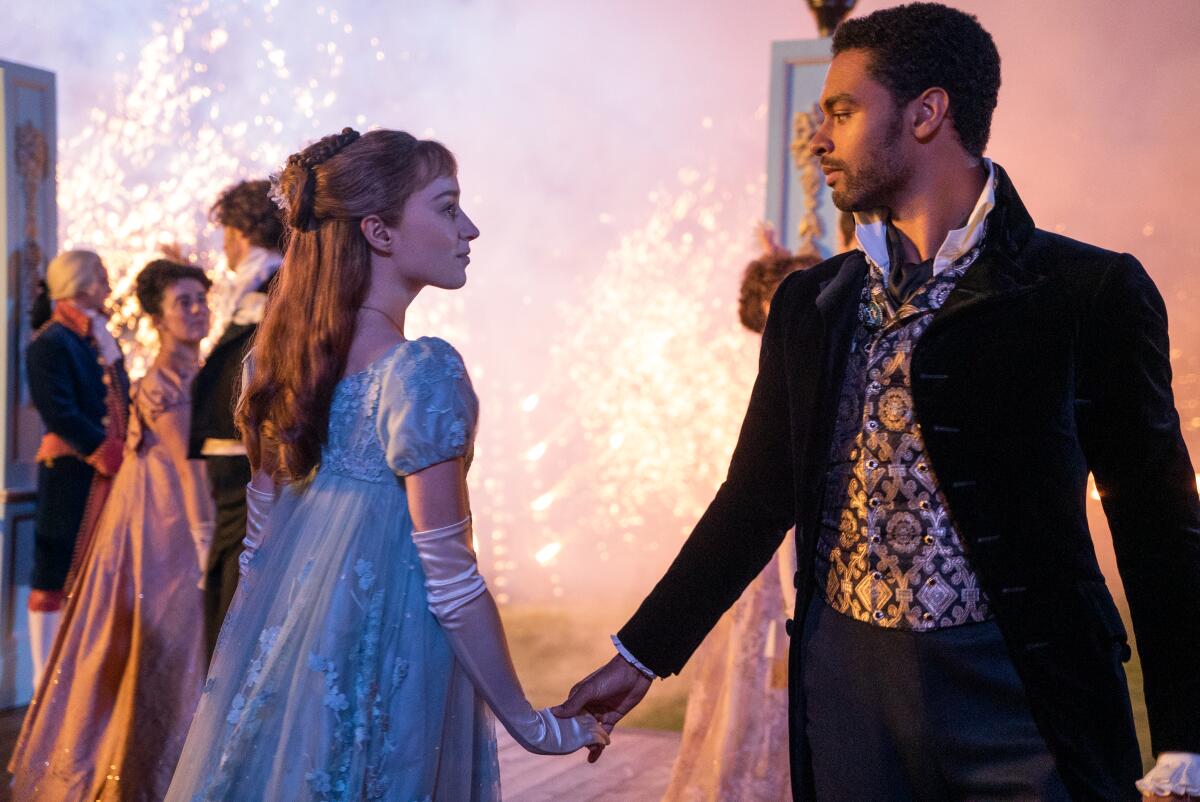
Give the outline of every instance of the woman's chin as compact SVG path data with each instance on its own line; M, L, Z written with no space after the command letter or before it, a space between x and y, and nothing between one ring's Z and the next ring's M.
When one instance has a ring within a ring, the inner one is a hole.
M435 283L430 284L438 289L449 290L456 290L462 288L467 283L467 277L464 269L458 276L449 276L444 280L440 280Z

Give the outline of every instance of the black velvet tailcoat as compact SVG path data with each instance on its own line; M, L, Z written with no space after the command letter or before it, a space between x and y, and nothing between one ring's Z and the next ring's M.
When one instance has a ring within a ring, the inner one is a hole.
M1200 752L1200 562L1200 500L1173 402L1165 306L1152 281L1137 260L1036 229L1004 171L997 167L997 191L983 252L961 279L915 348L911 367L915 413L952 514L1026 689L1033 715L1073 796L1082 800L1137 798L1133 784L1141 772L1122 660L1128 658L1127 634L1098 566L1085 512L1088 471L1094 473L1110 526L1141 657L1154 751ZM868 264L857 250L788 277L775 295L763 338L759 372L727 479L662 580L619 634L623 645L661 677L678 672L717 620L765 565L790 526L797 526L797 618L802 619L814 589L813 561L837 402ZM791 656L792 777L796 799L813 798L799 679L798 638L793 637Z

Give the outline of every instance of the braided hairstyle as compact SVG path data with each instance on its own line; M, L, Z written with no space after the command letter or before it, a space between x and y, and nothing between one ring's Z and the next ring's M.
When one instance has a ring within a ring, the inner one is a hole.
M272 197L281 208L286 226L284 259L254 340L254 371L237 407L237 423L254 468L265 467L279 483L305 479L317 467L326 437L334 388L344 372L357 325L357 315L369 288L372 254L360 227L362 219L375 214L389 227L398 226L406 200L437 177L456 175L456 159L442 144L392 130L377 130L361 135L347 127L290 156L279 174L273 177Z

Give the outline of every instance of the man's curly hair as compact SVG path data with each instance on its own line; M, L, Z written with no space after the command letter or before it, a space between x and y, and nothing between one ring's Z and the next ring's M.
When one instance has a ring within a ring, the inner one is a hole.
M992 37L973 16L937 3L913 3L877 11L860 18L849 19L838 26L831 41L834 55L859 48L870 53L870 76L887 88L898 106L909 102L931 87L940 87L946 91L950 100L949 113L962 146L973 156L982 156L989 138L992 115L996 106L1000 84L1000 58Z
M770 301L782 280L793 271L814 266L822 260L815 254L794 255L785 250L777 250L766 254L750 262L746 267L739 292L738 309L739 319L744 326L754 332L761 334L765 328L766 318L764 303Z
M210 219L219 225L231 227L243 233L252 245L273 250L280 250L283 236L283 225L279 210L270 197L270 182L265 180L241 182L225 189L210 209Z

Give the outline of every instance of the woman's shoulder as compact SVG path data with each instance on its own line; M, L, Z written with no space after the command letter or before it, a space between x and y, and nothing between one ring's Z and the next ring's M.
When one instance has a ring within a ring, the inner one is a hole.
M447 341L437 337L422 337L402 343L393 353L388 372L395 378L400 379L404 386L415 385L425 385L447 380L455 381L467 378L467 373L464 361L458 351Z
M134 394L139 403L145 406L148 412L157 413L190 402L192 384L199 367L197 363L181 360L156 360L138 382Z

